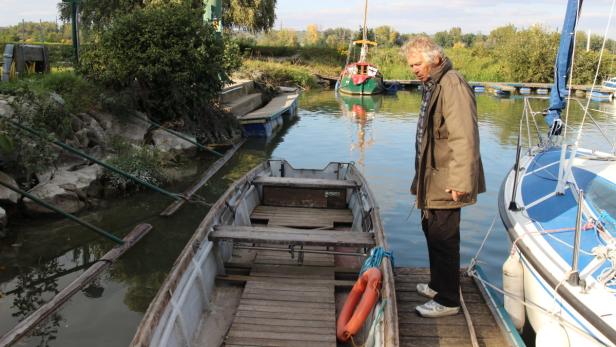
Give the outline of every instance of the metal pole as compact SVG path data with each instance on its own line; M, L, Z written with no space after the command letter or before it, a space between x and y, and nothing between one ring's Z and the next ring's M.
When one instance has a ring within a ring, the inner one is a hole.
M517 141L516 154L516 159L514 167L514 181L511 200L509 206L509 210L514 211L520 211L520 208L517 206L516 199L519 172L520 168L521 144L522 120L520 120L520 128Z
M99 228L69 213L51 205L33 195L18 188L8 184L0 180L0 185L1 185L28 198L41 205L74 221L81 225L86 227L103 236L119 244L123 244L124 241L110 233Z
M74 53L74 57L75 63L76 65L79 61L79 55L78 38L77 19L78 9L77 0L71 0L71 11L72 33L72 42Z
M573 255L571 273L568 280L569 283L576 286L580 285L579 262L579 255L581 236L581 230L583 206L584 192L580 188L578 196L578 207L576 219L575 237L574 238Z
M7 119L12 125L31 134L53 143L70 152L94 162L120 175L143 185L151 189L177 200L184 199L180 194L173 193L163 189L143 180L138 178L88 155L85 153L61 142L57 140L53 140L34 130L24 126L12 120Z

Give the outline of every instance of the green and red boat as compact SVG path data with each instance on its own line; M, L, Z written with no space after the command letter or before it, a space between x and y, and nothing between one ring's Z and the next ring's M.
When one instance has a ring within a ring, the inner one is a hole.
M353 47L361 44L361 51L359 61L349 64L347 58L347 64L341 73L336 85L336 90L344 94L361 95L381 94L386 90L383 81L383 77L377 66L367 62L368 46L376 46L377 43L367 39L367 29L366 25L367 11L367 0L365 0L365 6L363 28L363 38L352 42ZM349 49L350 56L352 49Z

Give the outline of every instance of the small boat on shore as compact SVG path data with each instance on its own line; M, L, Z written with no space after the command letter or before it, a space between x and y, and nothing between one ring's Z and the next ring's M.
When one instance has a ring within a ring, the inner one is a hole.
M284 345L305 346L335 346L339 343L350 342L375 346L398 346L398 327L394 280L391 262L386 256L387 246L378 207L365 179L356 167L349 163L331 163L322 169L295 169L285 160L269 160L255 167L230 187L211 208L180 255L147 311L130 346L210 346L233 345L274 346ZM363 316L359 317L351 314L356 303L363 311ZM355 283L362 264L372 266L361 274Z
M377 46L376 42L368 40L367 35L367 29L366 25L367 15L368 1L365 0L365 4L362 39L353 41L349 49L349 56L347 59L347 64L342 71L336 84L336 90L343 94L363 95L381 94L386 90L382 75L377 66L367 62L367 57L369 46ZM353 50L356 45L361 45L360 56L358 62L349 63L349 59Z

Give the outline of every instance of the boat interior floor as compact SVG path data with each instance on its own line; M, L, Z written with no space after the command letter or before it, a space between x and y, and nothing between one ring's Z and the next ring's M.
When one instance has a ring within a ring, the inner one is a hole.
M356 279L364 257L352 255L300 252L305 251L364 254L374 243L372 234L350 232L352 215L349 209L328 209L261 206L256 207L251 215L252 226L222 226L215 229L210 236L213 241L234 241L232 257L225 265L226 274L217 277L215 300L225 300L225 303L215 303L211 306L222 308L219 312L206 312L194 345L203 346L336 346L336 317ZM363 333L356 338L363 342Z

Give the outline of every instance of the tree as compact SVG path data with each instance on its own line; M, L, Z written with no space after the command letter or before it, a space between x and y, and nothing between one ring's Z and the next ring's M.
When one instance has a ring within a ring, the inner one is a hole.
M276 18L275 14L276 0L223 0L223 25L228 28L239 28L255 32L262 31L269 31L273 26Z
M296 31L292 29L283 29L278 32L278 41L280 44L280 46L292 47L296 47L299 46L299 42Z
M203 11L203 0L117 0L111 1L89 0L80 0L79 11L80 9L81 23L88 29L99 28L103 28L111 23L114 18L136 10L151 6L156 6L162 4L176 4L180 3L191 6L193 9ZM271 29L275 21L275 14L276 0L222 0L222 5L223 25L227 28L240 28L255 32L262 31L267 31ZM61 14L61 18L65 20L70 20L70 3L61 2L58 6Z
M306 33L304 38L304 42L306 46L316 46L319 44L320 40L320 34L318 30L318 26L315 24L310 24L307 26Z
M497 28L491 31L486 40L486 45L490 48L497 48L500 46L504 46L508 45L515 36L517 29L513 24L509 24L509 25Z
M451 48L453 45L453 40L450 34L446 31L441 31L434 34L434 41L440 46L444 48Z

